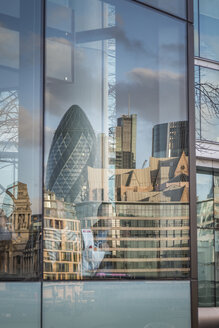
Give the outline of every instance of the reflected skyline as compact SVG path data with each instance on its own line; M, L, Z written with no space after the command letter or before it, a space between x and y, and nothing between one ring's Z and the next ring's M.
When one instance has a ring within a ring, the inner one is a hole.
M82 109L74 104L66 113L61 120L53 139L49 156L46 180L53 181L53 187L44 194L44 279L61 280L116 277L124 278L155 277L187 276L189 272L189 174L186 138L187 138L187 122L170 123L178 130L169 129L169 133L172 139L166 137L179 157L150 157L148 165L144 164L142 169L135 168L136 157L135 152L137 123L137 115L131 114L118 118L115 132L115 162L112 156L113 150L108 142L107 137L103 134L96 137L93 129ZM80 143L80 137L92 135L88 156L78 162L78 156L71 154L83 154L84 143ZM69 195L76 187L79 197L74 197L72 202ZM66 238L70 233L74 242L70 245ZM57 180L64 193L59 193L60 188L56 189ZM174 141L176 134L181 143ZM156 147L159 155L159 140ZM78 240L76 250L74 238ZM93 158L91 166L88 158ZM75 181L79 181L79 185L75 186ZM72 179L76 173L76 180Z

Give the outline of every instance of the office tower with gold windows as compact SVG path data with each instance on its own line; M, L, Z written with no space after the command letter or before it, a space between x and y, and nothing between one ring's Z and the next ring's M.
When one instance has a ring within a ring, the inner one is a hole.
M71 203L67 203L62 200L57 200L55 194L52 192L45 192L44 197L45 214L44 217L44 246L43 250L44 258L44 279L49 280L58 280L81 279L81 241L80 222L76 219L74 207Z

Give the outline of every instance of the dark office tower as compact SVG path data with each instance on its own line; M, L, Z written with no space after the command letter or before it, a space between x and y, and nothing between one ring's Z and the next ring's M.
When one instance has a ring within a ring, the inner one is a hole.
M153 128L153 138L152 153L152 157L162 158L167 157L180 157L183 151L185 152L186 156L188 156L188 121L179 121L175 122L171 122L162 124L155 125Z
M54 193L58 199L63 199L68 202L76 202L86 199L87 191L87 166L93 166L95 159L95 150L96 138L92 127L87 117L81 108L74 104L64 115L55 133L50 150L46 175L46 188Z
M135 114L131 115L121 115L123 116L117 119L116 136L116 168L136 168L136 135L137 115Z

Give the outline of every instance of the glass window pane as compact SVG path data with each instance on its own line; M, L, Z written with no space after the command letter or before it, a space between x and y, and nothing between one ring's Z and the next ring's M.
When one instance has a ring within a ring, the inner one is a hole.
M204 141L208 141L219 142L219 112L218 108L219 88L219 71L211 69L200 67L200 77L198 74L197 68L196 73L195 89L196 93L196 121L197 139ZM205 152L207 156L211 155L215 153L214 147L209 148L208 146L203 144L199 146L201 147L199 151Z
M215 232L215 273L216 289L216 306L219 306L219 232L217 229Z
M215 173L214 176L214 213L215 225L217 229L219 226L219 174L217 173Z
M122 0L111 3L95 0L74 0L70 4L64 1L47 1L47 42L45 139L45 163L46 171L44 203L45 214L44 235L44 278L52 280L63 279L100 278L163 277L189 277L189 208L188 133L186 83L186 24L173 18L141 5ZM61 12L65 13L66 23L55 23L52 18Z
M214 248L214 231L211 229L198 229L198 286L199 306L215 306L215 276L214 269L215 271Z
M31 283L27 282L23 283L6 283L0 282L0 314L1 326L5 328L40 328L40 302L41 298L40 295L41 291L41 287L40 283Z
M41 202L42 186L41 179L42 159L41 130L41 100L40 85L41 81L40 50L41 22L41 1L35 0L25 1L14 1L0 2L0 42L1 46L0 53L0 259L0 275L5 279L31 279L39 276L38 261L42 206ZM25 265L27 258L35 264L31 268Z
M219 4L217 0L199 0L200 20L200 56L205 58L219 61L219 46L218 48L219 41L219 37L218 33L219 27Z
M195 56L199 56L200 55L199 52L199 0L194 0L194 48Z
M14 17L15 17L19 18L20 12L20 0L8 0L6 1L1 1L0 4L0 16L1 14L8 15Z
M171 327L184 328L190 328L190 282L141 282L99 282L98 284L94 282L58 283L44 283L43 292L43 326L47 328L51 327L58 328L61 326L68 327L72 327L72 322L77 327L88 327L93 328L100 327L104 328L113 327L122 327L131 328L135 327L154 328L167 328Z
M197 186L197 224L199 228L207 228L214 227L214 206L213 191L214 193L213 186L213 176L211 172L200 172L196 174Z
M165 11L169 12L177 16L181 17L186 18L186 0L140 0L140 1L158 8Z

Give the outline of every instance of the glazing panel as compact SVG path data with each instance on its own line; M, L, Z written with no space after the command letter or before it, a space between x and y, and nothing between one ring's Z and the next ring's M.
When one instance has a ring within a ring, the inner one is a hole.
M131 281L115 282L70 282L44 283L43 292L43 326L46 328L58 328L63 325L65 328L78 327L78 328L85 327L95 328L97 327L108 328L112 327L117 328L131 328L135 327L140 328L190 328L190 282L135 282Z
M217 229L215 232L215 277L216 285L215 283L216 293L216 302L215 306L219 307L219 232Z
M39 233L31 231L27 233L20 233L10 232L0 232L0 277L4 280L31 279L35 279L40 277L40 272L41 268L40 261L40 244L41 242Z
M213 176L212 172L200 172L196 174L197 188L197 226L200 228L213 228L214 226L214 195L213 180Z
M41 287L40 283L31 283L27 282L23 283L6 283L0 282L0 319L1 327L8 328L40 328L40 297Z
M47 0L46 77L45 153L44 236L44 279L54 280L119 278L172 277L184 278L189 276L189 180L188 157L188 131L186 85L186 24L145 6L123 0L106 2L95 0L53 1ZM63 13L65 20L53 20Z
M41 161L42 141L40 137L41 133L41 98L40 87L41 79L40 74L41 70L40 65L41 5L41 1L35 0L28 1L5 1L0 3L0 42L1 46L0 53L0 237L0 258L5 260L0 264L0 276L16 279L24 279L38 276L38 271L23 270L23 265L27 252L32 253L32 245L29 250L33 234L38 231L37 241L39 239L41 224L41 196L42 192L41 173L42 165ZM37 258L33 255L31 261L37 262ZM39 252L39 243L37 246L36 254Z
M180 17L185 18L186 18L186 0L140 0L140 1L158 8L162 10L166 11Z
M215 306L215 267L214 246L214 229L198 229L198 288L199 306Z
M0 15L2 14L7 15L18 18L20 14L20 0L8 0L6 1L1 1L0 6Z
M215 173L214 176L214 213L215 227L218 228L219 228L219 174L217 173Z
M195 84L196 98L196 123L197 139L204 141L219 142L219 112L218 108L219 88L219 71L211 69L200 67L200 76L197 71ZM211 147L201 145L199 151L205 152L207 156L214 155L217 150Z
M219 37L218 33L219 27L219 4L217 0L210 0L212 1L204 0L199 0L199 9L200 31L200 56L205 58L214 60L219 61Z
M195 56L199 56L199 0L194 0L194 31L194 48Z

